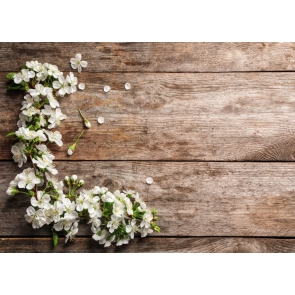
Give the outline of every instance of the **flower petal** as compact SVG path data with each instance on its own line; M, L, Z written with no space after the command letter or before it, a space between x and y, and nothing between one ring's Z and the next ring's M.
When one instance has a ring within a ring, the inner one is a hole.
M87 67L88 63L87 61L82 61L81 64L82 67Z
M85 88L85 84L84 83L80 83L79 82L78 87L80 90L84 90Z
M79 53L75 55L75 57L77 60L81 60L82 58L81 54Z
M71 63L71 67L74 69L77 69L78 67L78 65L77 64Z

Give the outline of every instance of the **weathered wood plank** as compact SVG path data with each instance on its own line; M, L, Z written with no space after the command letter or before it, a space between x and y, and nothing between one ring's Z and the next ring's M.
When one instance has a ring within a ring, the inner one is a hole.
M54 249L51 238L0 238L0 252L3 253L67 253L295 253L295 239L258 238L181 238L162 238L148 237L143 239L139 238L135 238L126 245L116 247L115 245L105 248L90 238L81 238L77 237L70 243L64 244L64 238L60 239L58 244Z
M76 174L85 180L85 188L90 188L96 185L109 187L112 191L116 189L132 189L137 191L147 200L150 206L159 210L159 225L162 230L160 236L265 236L295 237L295 231L295 163L264 163L234 162L230 163L214 162L199 163L167 162L106 162L64 162L56 162L60 180L66 175ZM29 204L28 198L21 196L10 197L5 194L8 184L20 170L15 163L7 162L1 162L0 193L0 236L49 236L50 229L45 227L39 230L34 230L25 221L23 216ZM80 235L88 236L91 234L90 229L81 225ZM154 182L149 188L148 198L147 196L148 185L144 182L147 176L153 177Z
M219 72L242 71L293 71L295 68L295 43L210 43L110 43L23 43L16 42L12 43L0 43L0 68L4 71L17 71L27 60L37 60L41 62L55 63L62 71L68 70L70 58L75 56L76 53L81 53L84 60L88 61L88 66L84 71L97 72L115 72L113 71L126 72L132 71L141 72Z
M145 74L110 74L82 73L78 78L86 84L86 90L63 98L61 102L62 111L69 116L59 128L63 135L64 146L53 148L53 152L58 159L71 160L201 160L212 161L295 161L295 139L294 135L295 125L295 76L291 73L239 73L217 74ZM5 134L16 129L16 125L23 95L19 94L6 94L5 89L5 81L3 77L0 81L0 159L11 159L11 146L14 141L5 139ZM66 151L83 127L77 108L82 109L93 127L86 131L75 152L72 157L68 157ZM108 94L103 92L103 85L110 85L112 89ZM97 123L97 116L105 117L105 124L101 125ZM133 87L129 92L124 89L125 82L130 82Z

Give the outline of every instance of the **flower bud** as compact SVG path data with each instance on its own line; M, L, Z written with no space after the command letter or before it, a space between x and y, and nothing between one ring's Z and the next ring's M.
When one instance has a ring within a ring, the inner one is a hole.
M40 129L41 125L40 126L39 122L36 122L34 130L35 129L36 130Z
M30 190L31 191L28 191L29 196L33 197L35 194L34 192Z
M75 184L78 178L77 175L72 175L71 177L71 181L74 185Z
M156 209L152 209L151 212L154 216L155 215L159 213L158 212Z
M91 126L91 123L86 119L84 119L84 125L88 128L92 127Z
M67 154L71 156L73 153L75 149L76 145L76 143L74 143L74 144L70 146L67 152Z
M6 78L10 80L13 80L15 75L15 73L10 73L6 75Z
M77 188L81 187L84 183L84 181L83 180L79 180L77 187Z
M6 192L6 194L10 196L14 196L15 194L19 192L15 187L9 187Z

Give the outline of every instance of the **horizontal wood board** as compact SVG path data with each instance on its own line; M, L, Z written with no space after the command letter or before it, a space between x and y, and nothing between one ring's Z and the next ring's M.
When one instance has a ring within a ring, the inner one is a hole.
M295 139L294 135L295 123L295 73L268 73L182 74L161 73L147 74L107 74L85 73L78 76L80 81L86 82L86 89L60 99L62 112L68 116L57 129L63 134L64 147L52 146L52 153L60 160L156 160L215 161L295 161ZM0 82L0 159L5 160L11 159L11 148L14 139L5 139L6 134L17 129L16 123L23 98L21 93L6 93L6 84L3 73ZM74 154L69 158L66 152L83 128L85 132ZM86 130L78 111L79 107L92 124L92 128ZM112 89L108 94L103 92L103 85L110 85ZM98 116L105 117L105 124L99 125L97 121ZM123 85L129 81L133 87L127 92Z
M139 238L135 238L128 243L130 244L117 247L115 245L105 248L97 242L90 238L82 238L76 237L73 242L65 244L64 238L60 238L58 244L54 249L51 238L0 238L0 253L68 253L155 253L288 253L295 252L295 239L259 238L182 238L157 238L153 237Z
M108 187L112 191L117 189L124 190L131 189L137 191L147 201L148 205L159 210L159 225L162 230L160 234L153 233L154 236L263 236L295 237L295 191L294 187L295 179L295 163L237 163L207 162L203 163L179 162L139 162L117 161L65 162L61 161L56 163L60 179L67 175L75 173L85 181L84 187L90 189L96 185ZM20 170L15 163L6 162L0 181L0 232L1 236L46 236L50 235L49 227L45 226L38 230L34 230L24 220L25 209L30 205L29 198L23 195L11 197L5 194L8 184ZM91 236L90 226L82 225L78 235ZM154 183L149 187L145 182L146 177L153 177Z
M249 42L239 43L235 42L219 43L220 42L206 43L201 42L195 43L150 43L146 42L140 43L69 43L27 43L16 42L12 43L0 43L0 67L2 71L18 71L21 66L27 61L36 60L43 63L47 62L55 64L63 71L68 70L70 63L70 58L74 57L76 53L82 53L82 59L88 61L88 65L85 71L96 72L212 72L253 71L294 71L295 67L295 44L286 42L280 43L271 42L269 43L257 43Z

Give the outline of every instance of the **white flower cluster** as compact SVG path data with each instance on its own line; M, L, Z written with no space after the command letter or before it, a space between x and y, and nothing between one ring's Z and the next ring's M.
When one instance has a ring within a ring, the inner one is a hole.
M31 196L31 206L27 208L26 221L32 224L32 228L39 228L46 224L51 224L56 232L63 230L67 232L65 242L71 241L78 231L78 223L82 220L90 224L93 234L92 238L107 247L114 241L118 247L123 244L128 244L129 240L134 238L134 234L138 232L143 238L154 230L159 231L159 229L152 221L157 219L155 215L157 210L150 210L140 198L138 194L131 191L123 193L117 190L113 194L105 187L100 188L96 186L91 190L84 190L78 195L71 193L84 184L83 180L78 180L76 175L73 175L70 180L68 176L64 179L68 185L69 190L69 194L65 195L63 192L63 182L58 182L46 173L46 177L48 181L47 187L42 191L38 191L36 196ZM32 175L25 177L18 175L14 182L20 179L18 185L24 187L25 183L32 188L35 184L37 179L32 169L26 173Z
M54 177L58 172L53 163L54 157L48 148L48 143L56 143L59 147L63 145L61 132L51 130L60 125L61 121L66 119L66 115L62 114L59 103L56 98L58 96L62 97L67 94L71 94L77 91L78 80L71 71L66 77L59 71L57 66L46 63L42 64L37 61L31 61L18 73L11 73L6 76L11 82L7 89L25 90L29 93L24 97L18 123L18 130L10 133L6 136L15 135L18 141L13 145L11 151L15 162L21 167L30 158L33 166L16 175L15 179L11 181L6 193L12 196L21 193L29 196L31 204L26 211L25 218L27 222L31 223L33 228L39 228L45 225L52 225L54 246L57 242L57 232L66 231L66 237L65 242L72 239L78 232L78 225L81 220L91 225L93 239L107 247L114 242L118 246L128 243L133 238L135 233L140 233L143 238L149 233L161 231L155 222L157 218L157 211L149 209L137 193L130 191L125 192L116 191L112 194L107 188L95 186L92 190L84 190L79 193L75 192L84 184L84 180L78 180L76 175L64 179L69 192L64 194L64 181L57 181ZM75 59L71 59L71 67L81 72L82 68L87 66L87 62L81 60L81 55L77 54ZM83 133L83 130L77 140L69 149L72 154ZM92 126L79 109L80 114L87 128Z

